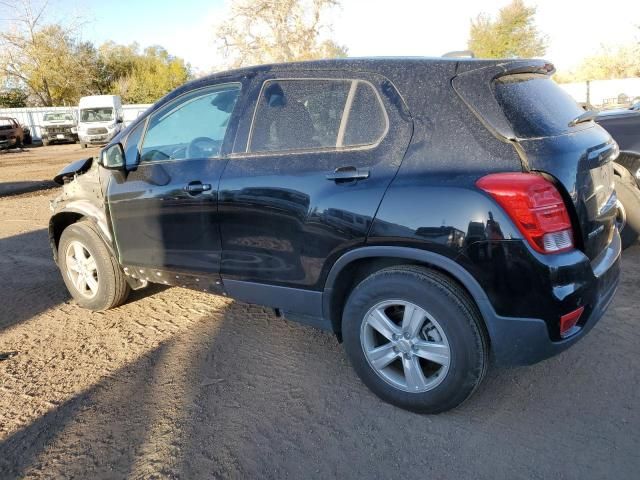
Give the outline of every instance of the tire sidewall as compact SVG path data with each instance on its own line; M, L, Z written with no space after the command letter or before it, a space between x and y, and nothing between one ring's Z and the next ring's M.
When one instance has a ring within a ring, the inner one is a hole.
M627 248L635 242L640 234L640 189L634 184L629 183L622 178L616 176L615 181L616 194L619 200L622 204L625 210L626 218L626 224L620 233L623 243L623 248Z
M414 411L435 413L457 406L471 394L481 379L484 372L485 353L480 331L461 301L457 301L453 295L436 282L411 272L395 272L380 273L368 278L353 291L348 300L344 311L342 331L346 350L352 365L365 384L386 401ZM445 333L451 352L451 358L449 368L445 378L434 389L421 393L410 393L394 388L379 376L369 364L362 347L360 337L362 324L368 311L376 304L386 300L404 300L418 305L430 314L439 324Z

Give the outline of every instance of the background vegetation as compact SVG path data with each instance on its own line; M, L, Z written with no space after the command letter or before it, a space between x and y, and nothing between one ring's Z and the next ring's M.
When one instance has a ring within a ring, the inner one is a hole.
M0 0L0 10L9 14L8 27L0 30L0 107L76 105L81 96L95 94L120 94L125 103L151 103L194 76L190 65L158 45L142 49L138 44L122 45L110 42L97 46L81 38L81 22L72 19L65 23L50 21L47 16L46 0ZM327 11L340 5L337 0L233 0L228 16L220 23L215 32L215 44L225 59L225 67L237 67L254 64L323 58L345 57L348 50L331 39L331 26L325 20ZM549 39L536 26L536 8L525 5L524 0L513 0L494 14L482 13L470 21L468 47L477 57L492 58L543 57L546 53ZM572 71L556 72L555 79L560 82L582 81L640 76L640 42L616 47L604 46Z

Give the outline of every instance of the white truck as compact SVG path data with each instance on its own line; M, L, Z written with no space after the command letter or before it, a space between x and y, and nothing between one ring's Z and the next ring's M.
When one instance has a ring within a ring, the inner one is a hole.
M85 148L89 145L103 145L109 142L123 127L123 110L120 96L112 95L96 95L81 98L79 104L78 136L82 147Z
M76 121L71 112L52 112L44 114L41 126L41 137L43 145L46 146L54 142L77 142L78 140Z

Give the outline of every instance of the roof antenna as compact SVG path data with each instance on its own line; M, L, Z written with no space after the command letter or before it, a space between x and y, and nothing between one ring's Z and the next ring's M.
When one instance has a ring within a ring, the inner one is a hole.
M475 57L474 53L470 50L459 50L457 51L451 51L446 53L441 57L448 58L475 58Z

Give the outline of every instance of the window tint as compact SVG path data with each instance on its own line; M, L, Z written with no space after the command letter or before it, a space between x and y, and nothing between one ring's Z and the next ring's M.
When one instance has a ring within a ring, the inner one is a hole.
M498 101L518 137L527 138L558 135L566 132L570 129L569 122L577 116L584 112L569 95L546 76L531 74L518 74L499 78L495 83L495 93Z
M128 136L126 141L125 150L125 161L127 165L136 165L138 158L138 145L140 141L144 128L145 123L143 120L139 125L134 128Z
M317 149L326 148L336 148L376 143L387 129L387 117L378 97L372 86L365 82L349 80L326 80L273 80L265 82L256 110L250 142L249 151L258 152Z
M179 159L210 158L219 156L229 120L239 94L240 85L226 85L210 89L194 92L181 99L180 103L159 112L150 119L142 147L142 161L175 160Z

